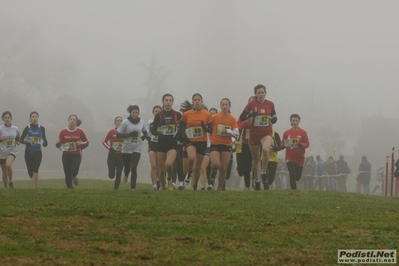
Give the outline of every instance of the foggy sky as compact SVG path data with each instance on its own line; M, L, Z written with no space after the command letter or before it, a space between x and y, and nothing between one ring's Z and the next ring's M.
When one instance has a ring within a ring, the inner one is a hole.
M112 117L123 114L133 98L146 96L143 85L148 75L140 63L147 64L154 53L160 65L171 71L166 81L168 87L175 96L175 110L184 99L190 99L193 93L200 92L204 97L204 103L211 107L219 107L219 100L225 96L232 100L232 112L236 117L240 114L255 85L260 83L266 85L268 92L266 97L274 102L279 119L276 128L281 133L289 127L289 114L298 113L302 116L301 126L307 129L311 138L315 133L314 123L336 124L337 114L348 119L340 128L359 119L363 115L382 114L389 117L397 117L396 103L399 63L397 49L399 42L399 1L264 1L193 1L189 0L149 1L80 1L28 0L8 1L0 0L0 13L14 19L37 26L48 51L62 51L74 61L77 69L78 80L71 93L78 96L99 118L106 114ZM96 122L98 131L105 131L113 125L100 120ZM161 105L161 96L152 103Z

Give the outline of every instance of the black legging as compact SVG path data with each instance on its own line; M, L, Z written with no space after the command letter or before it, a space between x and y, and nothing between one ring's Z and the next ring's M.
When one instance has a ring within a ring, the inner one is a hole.
M140 159L141 153L135 152L131 153L133 154L129 154L131 159L131 189L136 189L137 175L137 167Z
M274 182L277 168L278 163L273 161L269 161L268 164L266 173L267 183L268 184L266 184L266 180L262 180L263 184L264 182L264 187L265 185L270 185Z
M124 174L127 178L128 177L131 169L131 154L129 153L122 153L122 156L124 168Z
M72 177L76 177L78 174L80 166L81 160L81 155L79 154L64 154L63 153L62 158L63 167L65 175L65 181L67 188L73 188L72 183Z
M118 189L121 181L121 177L124 164L123 159L121 154L112 153L108 153L107 163L108 167L108 175L110 179L112 179L116 176L115 182L114 185L114 189Z
M242 152L241 152L243 172L244 177L245 185L246 188L250 188L251 179L252 163L252 155L249 148L249 145L243 143L242 146Z
M176 153L177 151L176 158L174 164L172 175L172 182L176 183L176 178L178 177L179 182L183 182L185 177L183 171L183 150L182 152L183 145L179 145L178 143Z
M300 180L302 172L303 167L298 166L295 162L288 162L286 165L289 172L290 178L290 185L292 190L296 190L297 189L296 182Z

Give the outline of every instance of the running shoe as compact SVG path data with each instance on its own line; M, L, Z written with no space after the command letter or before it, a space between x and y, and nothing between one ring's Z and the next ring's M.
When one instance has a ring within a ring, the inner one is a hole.
M14 187L13 182L9 182L9 187L10 189L14 189Z
M193 185L193 190L197 190L197 185Z
M154 185L153 188L154 191L157 191L158 190L157 185Z
M72 176L73 182L75 185L78 185L79 182L77 177L75 175L73 178Z
M173 184L172 180L168 180L168 190L174 190L175 189L174 182Z
M180 190L184 190L184 182L179 182L178 190L179 189Z
M192 173L188 172L184 180L184 181L187 186L190 182L191 174Z
M209 186L208 184L207 190L213 190L213 185L211 183Z
M161 186L161 182L158 180L157 179L157 184L156 185L158 190L160 190Z
M261 181L257 180L255 182L255 190L260 190L260 182Z

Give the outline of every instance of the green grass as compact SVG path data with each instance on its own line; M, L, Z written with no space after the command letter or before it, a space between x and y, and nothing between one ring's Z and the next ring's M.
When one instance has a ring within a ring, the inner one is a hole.
M337 249L398 249L399 199L356 194L310 191L194 191L151 191L151 185L139 184L138 189L134 191L129 190L129 185L123 183L118 191L113 190L113 182L100 180L80 180L80 184L72 190L67 190L63 180L39 180L40 189L32 190L30 181L14 181L16 189L0 189L0 265L287 265L322 265L337 264Z

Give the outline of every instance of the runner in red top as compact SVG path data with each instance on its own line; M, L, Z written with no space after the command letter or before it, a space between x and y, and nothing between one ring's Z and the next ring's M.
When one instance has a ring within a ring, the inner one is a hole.
M89 142L83 130L77 126L79 120L81 122L76 115L70 115L68 119L69 126L60 132L58 140L56 142L56 147L63 151L62 159L65 176L65 181L68 188L73 188L72 181L73 181L75 185L78 185L78 181L77 177L79 169L81 162L81 150L89 145Z
M114 190L118 189L121 181L121 177L124 163L123 164L123 159L121 153L122 148L123 144L123 138L117 138L118 133L117 129L119 125L124 119L120 116L116 116L114 122L115 128L110 129L103 140L102 143L109 151L107 159L108 171L108 175L111 180L116 176L114 186Z
M240 116L240 120L244 121L250 118L251 122L249 141L249 145L252 156L252 168L254 173L255 185L255 190L260 190L259 169L260 152L259 151L261 147L263 155L262 163L261 176L266 178L266 173L269 157L269 151L272 141L272 124L277 123L277 117L273 102L265 99L266 93L266 86L259 84L254 89L256 99L248 103Z
M290 181L291 189L296 190L296 182L300 180L302 172L304 162L305 158L305 149L309 147L309 140L306 131L299 127L300 120L300 116L297 114L293 114L290 116L290 120L292 128L285 131L283 135L283 139L281 143L281 147L286 149L286 165L290 175Z

